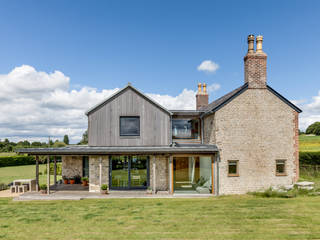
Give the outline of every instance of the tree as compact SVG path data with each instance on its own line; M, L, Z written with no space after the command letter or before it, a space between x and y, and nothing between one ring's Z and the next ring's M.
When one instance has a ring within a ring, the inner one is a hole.
M32 142L31 146L34 147L41 147L42 146L41 142L35 141L36 142Z
M67 145L63 142L56 141L53 145L54 148L64 147Z
M82 139L78 144L82 145L87 144L88 144L88 131L87 130L83 133L82 138Z
M312 124L306 129L306 134L311 134L320 135L320 122L316 122Z
M63 142L67 145L69 145L69 139L68 135L64 135Z

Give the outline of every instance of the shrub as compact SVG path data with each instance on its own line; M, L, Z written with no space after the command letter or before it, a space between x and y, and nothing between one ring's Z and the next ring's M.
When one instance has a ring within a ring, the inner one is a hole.
M320 152L300 152L299 155L299 161L301 165L320 165Z
M294 193L290 191L286 192L287 191L278 191L274 190L271 188L270 188L266 190L261 192L254 192L248 193L255 196L270 198L290 198L298 196Z
M41 190L47 190L47 185L45 184L41 184L40 187Z
M8 189L8 185L3 183L0 183L0 191Z
M102 184L101 186L101 190L108 190L108 185L106 184Z
M56 172L57 170L57 175L61 175L62 173L62 165L61 163L57 163L57 167ZM54 163L50 163L50 175L54 175ZM47 174L47 168L45 168L44 173L45 174Z
M19 156L10 156L0 157L0 167L14 166L27 165L31 165L35 164L35 158L32 156L21 156L17 155Z
M282 190L275 190L271 188L261 192L252 192L248 193L248 194L260 197L273 198L293 198L299 196L310 196L310 194L315 192L315 190L299 189L295 186L294 188L288 191Z

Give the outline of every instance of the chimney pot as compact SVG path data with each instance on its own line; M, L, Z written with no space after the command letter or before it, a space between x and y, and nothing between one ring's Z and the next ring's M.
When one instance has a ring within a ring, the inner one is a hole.
M263 40L263 36L260 35L256 37L256 52L259 53L263 53L262 46Z
M204 83L203 86L203 93L206 94L207 92L206 87L206 83Z
M250 34L252 35L248 35L248 53L254 53L254 35Z
M198 83L198 93L199 95L202 91L201 83Z

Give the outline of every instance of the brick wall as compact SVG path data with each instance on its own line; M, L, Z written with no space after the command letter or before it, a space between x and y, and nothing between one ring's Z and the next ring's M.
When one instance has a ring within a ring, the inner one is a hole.
M294 124L294 128L293 130L295 134L294 137L294 145L295 153L294 151L295 167L295 181L298 181L299 177L299 113L295 111L293 111L294 117L294 121L293 126Z
M205 143L217 144L220 151L220 180L219 182L220 194L238 194L270 187L276 185L285 185L293 183L297 179L296 175L297 169L297 114L287 105L266 89L248 89L216 112L216 113L205 118ZM227 177L227 160L239 160L239 177ZM276 176L275 171L276 167L275 162L278 159L286 159L287 176Z
M249 86L249 88L266 88L267 70L267 55L264 53L248 53L244 58L244 63L245 69L244 74L245 72L245 82L248 82Z

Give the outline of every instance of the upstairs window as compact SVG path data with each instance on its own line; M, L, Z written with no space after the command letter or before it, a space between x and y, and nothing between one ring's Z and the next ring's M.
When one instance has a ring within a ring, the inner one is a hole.
M276 160L276 175L279 176L285 176L286 174L286 161L284 160Z
M120 119L120 136L140 136L140 117L138 116L121 116Z
M172 135L173 139L198 139L199 137L199 120L197 119L173 119L172 122Z

